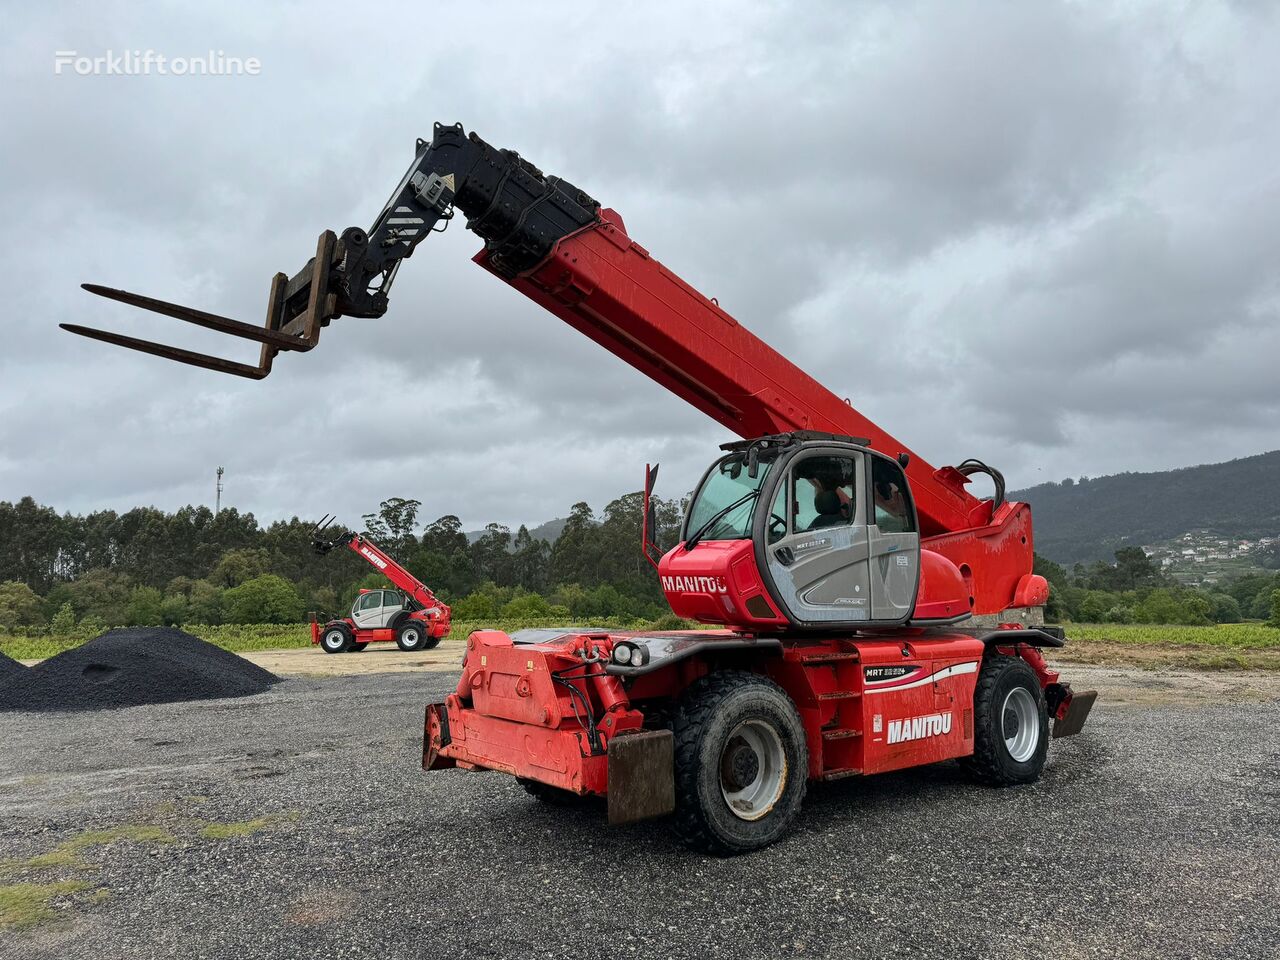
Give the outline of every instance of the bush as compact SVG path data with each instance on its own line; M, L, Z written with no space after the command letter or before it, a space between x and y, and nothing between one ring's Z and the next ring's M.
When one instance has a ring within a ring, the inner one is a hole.
M135 587L130 593L126 614L128 624L132 626L154 626L161 624L163 600L161 592L156 587Z
M76 622L74 612L70 602L65 602L51 619L50 626L50 633L55 636L66 636L74 633Z
M653 620L648 629L655 631L673 631L697 629L702 625L694 621L687 620L672 613L668 613Z
M249 624L254 623L281 624L301 622L303 615L303 602L293 585L289 581L272 574L262 574L225 591L223 595L224 619L233 624Z
M1242 621L1242 613L1240 605L1234 597L1224 593L1212 593L1209 598L1211 606L1211 616L1215 623L1238 623Z
M1280 588L1271 593L1271 615L1267 625L1280 627Z
M11 631L14 627L35 625L41 621L41 599L27 584L16 581L7 581L0 584L0 628Z

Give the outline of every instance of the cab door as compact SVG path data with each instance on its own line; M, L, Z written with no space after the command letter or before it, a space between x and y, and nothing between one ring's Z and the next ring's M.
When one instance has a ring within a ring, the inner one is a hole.
M866 471L862 452L844 451L837 453L804 453L792 461L776 493L765 523L765 555L778 600L788 609L793 619L802 622L864 621L872 618L868 535L865 506Z
M360 595L352 609L352 620L359 629L376 629L382 626L381 618L382 612L382 591L375 590Z
M902 620L908 617L914 607L918 584L920 564L920 539L913 502L903 471L897 462L882 456L870 454L869 459L869 481L868 525L871 606L872 618L878 621Z
M403 610L405 605L404 595L394 590L384 590L379 627L388 627L397 614Z

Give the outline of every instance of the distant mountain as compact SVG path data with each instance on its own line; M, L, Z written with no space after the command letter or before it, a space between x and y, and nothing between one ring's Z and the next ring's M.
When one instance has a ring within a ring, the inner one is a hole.
M1202 530L1237 539L1280 535L1280 450L1255 456L1226 462L1151 473L1125 473L1112 476L1044 484L1008 494L1011 499L1029 502L1033 508L1036 552L1061 564L1113 559L1114 550L1126 546L1142 546Z
M568 521L568 518L557 518L543 523L528 530L534 540L541 539L554 543L559 537ZM484 534L483 530L466 532L469 543L474 543Z

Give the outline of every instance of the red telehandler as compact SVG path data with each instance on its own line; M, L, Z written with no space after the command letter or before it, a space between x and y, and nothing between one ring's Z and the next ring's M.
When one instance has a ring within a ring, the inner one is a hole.
M317 525L313 533L313 549L324 555L336 547L346 546L373 566L399 589L393 590L361 589L348 617L333 619L321 625L313 615L311 624L312 642L331 654L352 651L363 651L369 643L395 641L401 650L413 652L434 648L450 632L452 611L430 589L367 537L349 531L327 541L320 536L333 518L326 515Z
M426 709L422 766L508 772L549 802L585 795L606 796L611 823L671 813L680 835L693 847L727 855L759 848L780 838L797 815L809 781L866 775L955 759L982 781L1001 786L1033 782L1045 766L1050 737L1079 732L1097 694L1071 691L1040 651L1064 645L1062 631L1041 626L1048 583L1034 572L1029 506L1005 500L1001 474L975 459L937 469L764 343L630 239L621 216L566 182L454 125L436 125L371 229L321 233L315 257L297 275L276 274L262 327L107 288L85 285L95 293L263 344L256 367L81 326L63 326L74 332L193 365L252 378L266 377L278 352L314 348L324 325L343 315L381 317L399 265L429 233L460 211L485 243L474 262L743 438L724 445L689 501L678 545L655 562L672 611L719 629L642 633L567 629L472 633L456 691ZM990 476L996 493L979 499L965 488L977 472ZM653 559L652 514L646 509L645 553Z

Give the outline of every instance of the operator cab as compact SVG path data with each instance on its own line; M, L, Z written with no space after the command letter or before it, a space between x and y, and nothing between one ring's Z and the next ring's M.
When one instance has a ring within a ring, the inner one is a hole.
M749 629L770 625L812 629L899 625L913 617L921 580L921 547L916 511L902 463L869 448L865 440L804 431L724 445L727 452L705 473L686 514L681 544L665 555L659 567L664 591L676 614ZM966 592L958 572L941 580L958 595ZM968 614L966 598L956 613Z
M352 607L351 619L359 629L380 629L388 627L397 614L404 610L409 602L405 595L399 590L362 590Z

